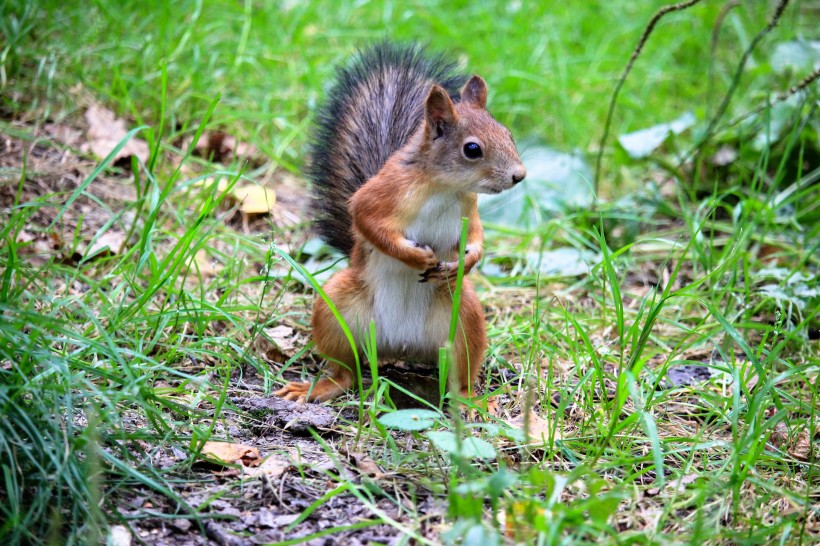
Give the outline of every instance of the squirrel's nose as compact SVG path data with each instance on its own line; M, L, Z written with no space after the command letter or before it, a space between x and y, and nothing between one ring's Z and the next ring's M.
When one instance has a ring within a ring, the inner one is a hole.
M526 170L524 166L520 166L513 172L512 177L513 184L516 184L522 181L526 176Z

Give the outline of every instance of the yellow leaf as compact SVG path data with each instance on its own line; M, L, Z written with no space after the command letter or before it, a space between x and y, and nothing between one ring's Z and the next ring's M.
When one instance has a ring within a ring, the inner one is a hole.
M272 209L276 202L276 194L274 190L260 186L254 185L245 185L240 187L236 187L232 190L232 194L235 199L240 202L240 211L247 214L260 214L269 213Z
M261 461L259 452L257 448L240 444L225 442L209 441L205 443L201 452L201 457L210 462L229 464L241 464L247 467L253 467L259 465Z
M551 430L551 423L539 416L534 412L530 412L526 424L525 421L525 416L523 413L514 419L504 421L512 427L523 431L527 430L530 439L540 442L549 442L550 438L557 439L562 439L561 431L557 429L553 432Z

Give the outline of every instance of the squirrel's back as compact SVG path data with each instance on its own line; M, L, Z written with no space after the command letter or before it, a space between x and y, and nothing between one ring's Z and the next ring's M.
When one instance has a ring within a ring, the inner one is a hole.
M406 144L423 119L424 103L433 83L440 85L456 100L461 87L468 78L456 71L456 65L440 56L429 55L418 44L400 45L383 42L359 52L351 63L338 69L336 80L330 89L325 104L318 109L308 171L313 189L312 211L319 234L331 245L348 254L352 248L351 220L348 210L348 199L367 180L377 174L392 154Z

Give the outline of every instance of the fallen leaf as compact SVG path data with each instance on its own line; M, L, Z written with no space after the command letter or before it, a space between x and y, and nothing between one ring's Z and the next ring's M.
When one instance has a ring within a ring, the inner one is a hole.
M807 429L801 430L793 444L788 448L787 452L795 458L804 461L809 461L811 457L811 440Z
M370 456L364 453L345 450L345 453L350 461L352 462L361 473L372 478L378 479L385 476L380 468Z
M222 267L219 263L215 265L213 260L208 255L204 249L200 249L195 255L194 260L196 263L196 269L203 278L216 276L221 271Z
M94 241L83 254L83 259L88 259L115 255L119 253L125 242L125 233L117 230L109 230L104 233Z
M240 464L247 467L253 467L258 466L261 462L260 455L257 448L240 444L227 442L207 441L201 451L200 457L209 462L220 464Z
M57 254L61 249L62 243L58 236L56 239L48 235L42 234L33 234L24 230L18 233L16 238L17 248L17 252L19 256L25 256L28 262L37 265L43 265L48 262L49 258Z
M280 455L272 454L263 460L261 464L254 468L247 468L244 475L251 477L256 477L265 476L271 479L279 477L291 466L292 466L290 461L281 457Z
M557 429L553 432L550 422L541 417L534 412L530 412L528 416L528 421L526 424L526 428L530 438L539 442L549 442L551 437L554 439L562 439L561 431ZM513 428L523 431L525 431L525 413L521 413L517 418L503 421Z
M275 362L281 362L288 359L291 356L296 353L298 340L296 336L293 328L283 325L263 329L264 335L257 336L254 345L255 350L263 354L269 360Z
M820 60L820 41L816 40L801 40L803 39L781 42L774 46L770 55L770 63L772 67L778 74L782 74L790 70L795 71L810 70L816 67L816 63Z
M286 353L292 352L295 348L294 329L285 325L279 325L274 327L264 329L265 334L283 351Z
M33 241L37 238L27 231L22 230L16 234L16 244L25 244Z
M783 421L781 421L776 424L773 432L770 437L770 441L775 447L780 448L787 443L788 439L788 429Z
M507 505L506 510L499 510L499 514L505 536L513 540L519 544L534 543L536 531L531 523L533 519L542 517L547 512L533 500L525 500L523 501L515 501Z
M239 210L246 214L265 214L271 212L276 202L276 194L274 190L258 185L245 185L238 187L234 187L231 194L240 204Z
M128 131L124 120L115 117L114 113L107 109L97 105L93 105L85 112L85 118L88 124L87 136L89 140L82 148L86 151L90 151L99 158L103 158L113 151L126 136ZM148 161L149 153L148 145L142 140L132 137L117 153L114 157L114 161L135 156L144 163Z
M130 531L126 526L120 525L116 525L111 527L110 527L108 536L106 542L106 546L130 546L132 542L132 535Z
M638 159L646 157L663 144L670 135L677 135L693 126L697 120L694 114L690 112L686 112L678 118L668 123L663 123L644 129L621 135L618 138L618 142L631 158Z
M743 381L747 390L750 394L759 381L760 377L753 366L749 365L746 369L743 380Z
M524 161L527 173L527 182L516 187L515 192L495 195L482 195L479 201L480 216L484 222L506 226L515 226L521 229L534 229L542 222L541 214L558 213L563 210L590 207L595 199L592 187L587 181L594 178L594 169L587 163L583 154L577 151L568 153L535 144L528 148ZM487 259L484 264L490 263Z

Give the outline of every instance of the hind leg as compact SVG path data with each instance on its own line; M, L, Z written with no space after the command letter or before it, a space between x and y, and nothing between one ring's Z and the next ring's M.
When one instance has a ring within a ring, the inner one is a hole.
M312 318L313 336L320 354L327 358L324 374L315 384L311 382L292 382L275 392L276 396L300 402L322 402L330 400L342 394L352 386L356 369L356 361L353 350L340 325L324 300L320 298L316 301ZM365 319L361 304L356 298L356 294L361 298L362 291L350 270L346 269L340 272L330 279L324 288L325 292L343 316ZM348 325L356 336L356 324L348 324Z

